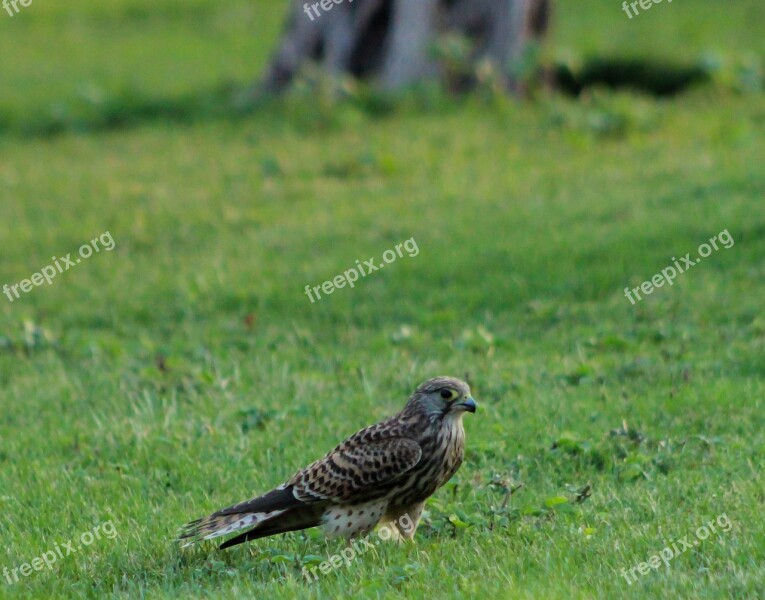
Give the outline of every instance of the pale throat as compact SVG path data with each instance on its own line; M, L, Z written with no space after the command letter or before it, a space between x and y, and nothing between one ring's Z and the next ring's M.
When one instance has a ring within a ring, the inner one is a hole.
M459 446L464 442L465 432L464 434L463 419L464 413L458 413L450 414L443 420L442 433L447 440L449 446Z

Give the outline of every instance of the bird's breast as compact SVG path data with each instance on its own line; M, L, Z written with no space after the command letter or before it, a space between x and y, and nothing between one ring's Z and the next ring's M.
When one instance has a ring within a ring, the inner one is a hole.
M440 444L444 470L442 479L440 482L439 487L448 481L456 472L459 468L463 460L464 454L464 441L465 437L461 419L456 419L449 422L445 423L441 431L440 440Z

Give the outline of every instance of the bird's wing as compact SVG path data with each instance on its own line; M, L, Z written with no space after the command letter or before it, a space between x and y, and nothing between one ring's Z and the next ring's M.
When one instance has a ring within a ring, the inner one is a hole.
M363 430L341 444L326 456L298 472L289 482L296 497L305 502L328 501L339 502L347 502L366 495L379 485L387 483L401 476L414 467L421 459L422 449L415 440L404 437L382 437L378 434L375 440L370 440Z

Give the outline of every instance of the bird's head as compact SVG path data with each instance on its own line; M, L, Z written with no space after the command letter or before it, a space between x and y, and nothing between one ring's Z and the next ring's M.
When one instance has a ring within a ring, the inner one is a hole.
M445 376L441 376L429 380L421 384L410 398L407 407L415 410L424 412L432 419L441 419L449 417L461 417L465 411L474 413L477 405L471 395L468 384L456 378Z

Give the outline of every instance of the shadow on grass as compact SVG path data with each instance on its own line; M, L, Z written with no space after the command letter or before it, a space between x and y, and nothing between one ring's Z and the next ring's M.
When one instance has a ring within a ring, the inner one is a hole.
M132 91L125 91L110 95L99 93L84 93L70 99L53 104L30 119L0 112L0 133L24 137L46 138L72 132L89 132L125 129L157 121L184 124L228 117L236 118L249 111L244 107L237 107L236 98L242 90L229 84L173 98L151 98Z
M304 120L296 103L285 102L283 98L263 97L255 99L252 89L243 85L230 83L210 89L170 98L152 98L130 90L109 95L101 92L86 91L71 99L59 102L31 118L15 115L0 108L0 135L31 138L49 138L66 133L85 133L126 129L153 123L188 124L214 120L239 120L254 113L265 114L272 118L286 117L300 122ZM692 86L711 80L709 69L698 65L677 65L639 60L597 59L588 62L576 72L562 65L555 66L555 87L562 93L577 96L590 87L627 88L658 97L677 95ZM354 108L373 118L383 118L395 111L397 102L394 98L380 94L362 84L350 95ZM315 106L325 102L332 111L334 101L327 102L328 95L320 93L323 81L298 81L295 87L304 88L294 96L306 98ZM434 104L450 105L445 93L440 100L432 98L420 99L432 109ZM339 96L348 95L341 91Z
M587 88L599 86L615 89L631 89L658 97L674 96L681 93L690 87L710 81L711 76L708 68L700 65L677 65L632 59L595 59L586 63L576 74L565 67L560 66L555 70L559 89L572 95L578 95Z

